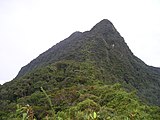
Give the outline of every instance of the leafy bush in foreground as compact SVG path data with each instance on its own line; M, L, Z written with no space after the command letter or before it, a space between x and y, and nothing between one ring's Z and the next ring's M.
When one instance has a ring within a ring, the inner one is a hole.
M157 114L160 112L160 108L156 107L152 107L144 104L140 102L134 93L135 92L128 93L121 88L120 84L116 84L114 85L100 85L80 86L76 86L69 88L64 88L63 90L59 90L59 92L65 91L67 92L63 94L71 93L68 91L75 90L79 97L78 97L72 101L68 100L63 95L63 99L64 100L59 103L55 104L53 103L47 103L48 107L47 107L42 110L44 114L40 116L37 116L42 113L34 114L32 113L36 113L36 108L34 105L32 106L19 107L17 111L11 115L12 117L8 119L21 119L19 118L26 120L40 119L67 120L156 120L160 119L160 114ZM49 95L45 93L48 97L47 96L46 103L49 99L50 102L53 101L54 95L53 93ZM53 109L48 106L52 106L52 104L53 104ZM56 91L55 94L59 94ZM32 110L34 111L29 113L29 111L33 111ZM56 111L55 115L54 111ZM16 113L19 112L18 114Z

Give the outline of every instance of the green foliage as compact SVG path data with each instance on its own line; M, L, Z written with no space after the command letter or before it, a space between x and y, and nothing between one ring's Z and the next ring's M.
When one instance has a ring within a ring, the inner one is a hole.
M17 104L17 108L16 112L12 117L13 120L36 120L34 116L33 110L31 106L27 105L23 107L21 105Z
M77 104L77 109L81 111L87 110L98 111L99 111L100 107L99 105L92 100L88 99L85 100Z
M140 120L145 120L160 119L160 114L159 116L160 109L159 107L155 107L142 103L136 95L136 92L128 92L132 90L122 88L126 85L117 83L112 85L107 84L108 82L104 81L102 76L103 72L102 69L97 69L93 62L90 61L86 62L64 61L60 61L46 67L39 69L27 75L20 79L16 79L14 84L11 85L9 90L4 89L0 92L4 95L1 101L2 108L0 112L0 117L2 120L9 119L28 119L30 115L32 115L33 119L44 119L67 120L118 120L131 120L135 119ZM29 110L34 112L32 114L28 114ZM19 106L16 112L16 104L20 105ZM29 107L25 106L29 103ZM26 83L22 83L22 81ZM110 80L110 78L107 79Z
M52 104L49 106L54 106L46 109L46 108L42 110L43 107L41 105L40 107L43 112L48 114L43 114L40 119L44 119L49 118L47 119L68 120L75 120L73 119L82 120L134 120L132 119L141 120L149 120L160 119L160 113L159 115L160 108L158 107L154 107L141 103L133 92L131 93L126 92L120 85L121 84L109 85L102 85L98 85L78 86L74 86L67 88L62 89L54 92L49 95L43 90L42 90L45 95L47 103L48 104ZM23 113L25 113L24 110L18 117L16 112L15 114L11 116L17 116L17 119L18 118L23 117ZM59 93L60 95L61 93L61 98L62 100L55 104L55 101L57 101ZM37 109L33 106L32 110L36 112ZM73 93L78 95L76 97L72 97ZM52 114L52 113L55 113L54 118ZM51 109L55 109L56 113L53 110ZM97 100L95 99L100 98ZM55 98L56 100L54 101Z
M42 86L41 89L43 93L44 93L48 101L52 111L52 116L54 119L55 115L55 111L54 111L51 99L49 97L46 92L43 88Z

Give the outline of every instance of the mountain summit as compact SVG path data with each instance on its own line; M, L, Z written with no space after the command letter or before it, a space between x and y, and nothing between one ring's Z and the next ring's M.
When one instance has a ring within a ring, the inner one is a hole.
M22 68L17 76L19 78L29 73L34 70L38 69L42 67L58 61L68 60L72 60L76 61L83 62L87 60L94 62L97 67L101 69L102 74L104 81L111 83L118 82L125 84L126 87L129 86L138 90L138 94L143 98L147 99L148 102L152 104L160 105L160 69L158 68L151 67L147 65L133 54L125 42L123 37L119 33L114 26L109 20L105 19L95 25L90 31L84 32L76 32L64 40L59 43L40 55L38 57Z
M94 26L91 30L92 31L98 32L101 33L113 33L117 32L117 31L113 25L109 20L105 19L101 21Z
M45 52L40 55L30 63L22 68L17 76L17 78L18 78L29 72L34 69L52 62L54 62L58 60L65 59L63 58L71 55L65 53L75 52L79 53L80 52L78 48L83 49L85 43L93 44L92 42L93 42L95 38L99 38L94 42L97 42L97 47L99 42L105 45L105 49L110 49L112 45L118 44L116 43L114 44L115 40L119 40L120 43L121 39L123 42L123 39L119 34L113 25L109 20L105 19L98 23L89 31L83 33L81 32L75 32L67 38L51 48ZM112 38L114 37L118 37L115 39L108 39L108 37ZM76 54L72 55L78 57L78 55ZM90 38L93 38L93 40L91 41ZM77 58L80 60L83 58ZM106 39L108 40L105 40Z
M130 116L134 113L140 119L150 119L150 117L155 117L156 112L152 112L153 116L146 116L151 113L144 114L146 109L151 107L144 107L133 95L125 92L133 91L137 91L136 94L145 104L160 106L160 68L151 67L147 65L141 60L133 54L125 42L124 39L109 20L105 19L95 25L90 31L83 32L75 32L67 38L52 47L40 55L25 66L21 68L16 78L10 82L6 83L0 87L0 100L2 101L3 111L11 111L7 110L16 103L27 104L29 103L35 106L34 110L38 110L37 116L41 119L45 116L39 113L43 109L50 111L46 104L44 96L39 88L43 87L50 95L57 115L62 115L59 111L63 112L63 116L70 114L70 112L77 111L76 115L83 111L90 109L103 115L108 115L114 119L130 119L120 115L123 114ZM131 111L126 113L127 110L123 108L130 106ZM118 86L122 86L123 90ZM40 105L42 109L38 109ZM68 114L64 112L70 111ZM119 106L124 109L118 108ZM74 119L76 119L72 113ZM135 112L135 110L140 110ZM7 108L4 106L7 105Z

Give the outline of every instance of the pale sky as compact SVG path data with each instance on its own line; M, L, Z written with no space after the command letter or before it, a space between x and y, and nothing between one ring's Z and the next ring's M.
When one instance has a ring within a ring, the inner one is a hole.
M147 64L153 66L160 67L160 25L160 0L0 0L0 84L12 80L18 73L21 67L22 67L38 56L40 54L60 41L66 38L75 31L79 31L83 32L89 30L97 23L103 19L109 19L124 38L126 42L134 54L141 59Z

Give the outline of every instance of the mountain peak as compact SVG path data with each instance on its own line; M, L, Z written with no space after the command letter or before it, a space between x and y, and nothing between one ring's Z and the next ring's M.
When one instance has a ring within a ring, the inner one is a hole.
M114 118L120 119L126 116L130 116L134 109L138 110L138 118L143 118L147 116L148 119L160 119L159 112L160 109L150 108L146 105L144 101L148 102L148 104L160 106L160 68L155 68L147 65L133 54L125 42L124 39L109 20L105 19L95 25L90 31L82 32L76 31L67 38L50 48L21 69L16 78L12 81L0 86L0 119L6 118L10 116L17 117L17 112L12 114L15 109L15 104L26 105L24 104L29 104L36 108L35 115L38 119L42 119L46 117L45 113L51 112L46 106L45 101L45 95L43 95L43 87L51 98L54 105L55 117L62 115L58 113L62 113L66 115L64 119L68 118L78 119L73 116L66 116L70 113L64 111L76 110L73 115L80 111L84 116L86 110L91 107L86 106L88 103L94 105L90 111L101 112L102 115L107 112L108 117L108 109L114 109L114 111L121 111L126 106L132 109L128 112L124 111L114 115ZM136 91L137 95L143 99L135 101L137 97L133 93L127 93L133 90ZM110 108L103 108L106 104L110 106ZM85 105L86 109L79 109L80 107ZM147 108L141 112L140 113L141 108ZM145 106L140 106L139 102L143 104ZM145 114L145 111L152 111ZM123 106L116 107L117 104ZM124 99L127 104L124 105ZM139 108L132 107L136 105ZM82 88L86 91L81 91ZM113 87L109 85L114 84ZM94 93L98 92L97 95ZM126 92L121 90L126 90Z
M71 38L73 38L71 39L77 38L82 35L82 32L77 31L73 33L68 37Z
M104 19L102 20L98 23L96 24L102 24L103 25L108 24L112 24L113 25L108 19Z
M102 20L94 26L91 30L92 31L98 33L96 32L101 33L109 33L107 32L112 33L118 32L117 31L112 23L107 19L104 19Z

